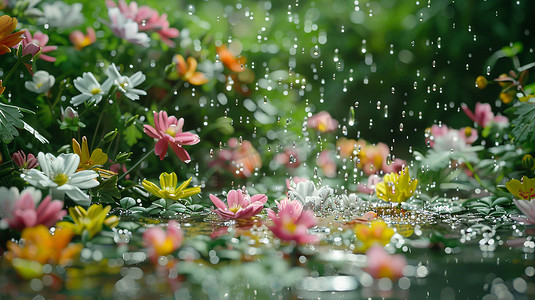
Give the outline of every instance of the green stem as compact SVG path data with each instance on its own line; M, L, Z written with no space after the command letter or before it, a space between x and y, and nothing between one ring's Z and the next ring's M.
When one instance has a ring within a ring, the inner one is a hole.
M95 128L93 137L91 143L91 149L93 149L95 139L96 139L97 132L105 110L102 110L102 111L97 122L97 124Z
M16 63L10 71L6 76L6 77L3 78L3 83L1 84L5 85L5 83L13 74L18 67L20 65L21 61L19 58Z
M127 175L133 170L136 168L154 152L152 151L147 151L147 153L133 166L129 169L122 175L118 178L118 181L122 179Z

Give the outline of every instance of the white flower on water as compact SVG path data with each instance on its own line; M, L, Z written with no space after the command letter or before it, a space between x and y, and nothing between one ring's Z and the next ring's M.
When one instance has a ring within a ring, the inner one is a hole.
M117 87L120 91L125 94L125 96L132 100L138 100L140 95L146 95L147 93L142 90L134 88L146 80L146 76L140 71L136 72L136 73L129 77L120 74L117 68L113 62L106 70L108 78L102 86L106 89L110 89L112 85L118 86Z
M69 5L62 1L56 1L50 4L45 2L42 6L43 12L43 17L38 21L42 24L47 24L51 27L68 28L76 27L84 22L84 17L81 11L82 11L83 5L79 3L75 3L71 5Z
M81 77L76 78L73 83L74 85L82 94L76 96L71 99L70 103L77 106L86 101L92 102L94 101L96 105L102 100L102 96L108 93L108 89L103 88L91 72L84 72Z
M88 206L90 202L89 196L81 189L89 189L98 186L99 182L95 179L99 176L95 171L91 170L76 171L79 164L80 158L77 154L62 154L57 157L49 153L45 154L41 151L38 155L38 161L42 171L32 169L22 175L23 179L30 184L38 188L44 189L49 188L55 199L62 199L60 198L64 193L80 205Z
M55 81L55 77L51 75L47 72L42 70L35 72L34 77L33 75L32 81L26 81L25 84L26 89L32 92L39 94L43 94L48 92L50 88L54 85Z
M108 14L111 22L109 26L115 35L132 43L145 47L149 47L150 40L151 40L147 34L143 32L139 32L138 23L132 20L125 17L116 6L108 9Z
M333 196L334 190L328 186L322 186L321 188L317 189L312 181L309 180L307 181L297 183L295 190L288 191L288 196L290 200L297 200L307 207L318 207L323 204L327 204L330 197Z

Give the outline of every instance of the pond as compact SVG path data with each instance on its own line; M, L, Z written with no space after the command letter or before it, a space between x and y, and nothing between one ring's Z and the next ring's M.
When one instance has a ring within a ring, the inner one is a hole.
M259 299L535 299L535 122L535 85L528 74L535 65L532 1L400 1L392 0L326 1L83 1L26 0L0 2L0 254L0 299L98 298Z

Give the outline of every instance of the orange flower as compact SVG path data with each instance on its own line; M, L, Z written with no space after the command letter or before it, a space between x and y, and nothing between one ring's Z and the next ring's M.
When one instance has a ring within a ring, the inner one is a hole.
M23 39L24 39L23 35L23 31L12 33L15 29L17 25L17 18L12 18L6 15L0 16L0 55L11 52L11 48L19 43Z
M74 45L75 49L80 50L92 44L96 41L96 34L93 28L89 27L87 29L87 34L84 35L81 31L77 30L72 32L69 36L70 41Z
M236 58L236 56L229 50L225 44L222 45L216 48L219 59L224 65L232 71L235 72L241 72L245 70L244 66L246 62L246 57L242 57Z
M176 70L177 74L181 79L190 83L194 85L203 85L209 81L202 72L196 72L197 64L196 59L192 57L188 57L187 63L182 55L176 55L173 59L177 66Z

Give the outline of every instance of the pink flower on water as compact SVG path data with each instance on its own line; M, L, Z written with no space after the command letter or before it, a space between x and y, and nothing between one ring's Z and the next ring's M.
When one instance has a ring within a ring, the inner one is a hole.
M18 151L12 155L12 158L16 165L21 169L30 169L34 168L39 165L37 161L37 158L32 154L28 154L26 157L26 154L22 151Z
M268 226L275 236L284 241L294 241L300 244L318 243L318 237L308 233L308 229L315 226L318 223L312 211L307 210L303 211L303 206L294 202L300 202L296 200L292 201L284 200L278 204L279 211L277 215L272 210L268 210L268 215L273 222L273 226Z
M210 194L210 199L217 208L215 211L219 216L225 219L249 219L261 212L267 200L267 196L263 194L258 194L251 197L243 190L240 189L236 190L231 190L228 192L227 199L228 206L216 196Z
M331 132L337 129L338 125L338 122L334 119L333 119L329 113L325 111L322 111L315 115L314 115L308 119L307 123L307 127L315 129L322 133Z
M144 125L144 132L151 137L158 140L155 146L154 153L159 156L162 161L165 156L169 145L180 159L188 164L191 160L190 156L186 150L184 150L183 145L193 145L199 143L200 139L197 134L186 132L182 132L184 122L183 118L178 119L173 116L168 117L167 113L163 111L158 112L160 113L154 112L154 119L155 127L148 125Z
M154 31L158 33L163 42L172 47L174 47L175 43L169 39L178 37L179 33L178 29L174 28L171 28L166 14L159 15L157 11L147 6L138 7L137 3L133 0L129 5L123 0L118 1L118 7L123 16L136 22L139 27L139 31ZM106 0L106 4L108 8L117 7L116 3L110 0Z
M182 231L179 227L179 225L175 220L170 220L167 225L167 232L160 227L152 227L146 230L143 234L143 241L145 246L149 248L148 255L152 262L155 264L160 256L165 256L170 254L176 250L181 246L184 236Z
M47 46L49 39L48 35L38 31L32 36L30 32L26 29L24 29L24 38L21 42L23 49L23 53L29 54L30 53L34 55L36 54L35 49L35 45L39 47L41 51L39 56L39 58L49 62L55 62L56 58L44 54L57 49L57 46ZM28 50L25 49L28 48Z
M367 266L363 269L373 277L377 279L384 278L388 278L392 280L396 280L403 276L403 270L407 264L405 257L402 255L390 255L386 252L382 246L378 245L374 245L366 251L367 261Z
M43 225L49 228L54 225L57 221L62 219L68 213L63 209L63 202L59 200L52 200L51 196L45 197L38 206L41 196L41 192L31 187L24 190L19 194L18 189L14 187L8 190L6 187L0 187L0 215L8 224L10 228L21 231L27 227L34 227L38 225Z
M514 218L515 220L523 222L529 224L535 224L535 199L527 200L522 200L514 199L513 201L514 203L517 207L525 216L526 217L518 217Z

